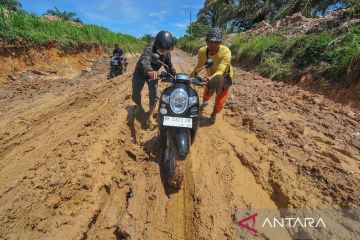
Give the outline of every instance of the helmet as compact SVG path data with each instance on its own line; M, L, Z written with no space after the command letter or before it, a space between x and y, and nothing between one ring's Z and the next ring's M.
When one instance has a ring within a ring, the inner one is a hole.
M156 35L155 39L154 44L157 48L161 48L167 50L172 50L174 46L174 40L170 32L166 31L161 31Z
M221 29L219 28L214 28L210 29L206 36L206 42L221 42L223 41L223 37L221 31Z

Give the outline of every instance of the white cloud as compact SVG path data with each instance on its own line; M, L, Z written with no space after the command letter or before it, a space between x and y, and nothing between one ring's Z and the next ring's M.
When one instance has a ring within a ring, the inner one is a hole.
M160 11L158 12L153 12L148 15L151 17L157 17L161 18L165 16L168 12L166 11Z

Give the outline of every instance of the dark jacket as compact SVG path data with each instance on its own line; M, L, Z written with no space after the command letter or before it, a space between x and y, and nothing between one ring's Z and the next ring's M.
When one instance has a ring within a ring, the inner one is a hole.
M140 73L143 77L147 77L147 72L153 71L157 71L161 68L162 64L157 62L152 62L151 57L152 53L156 53L157 51L156 47L154 45L154 41L153 41L148 44L136 65L135 72L136 73ZM165 54L166 55L160 55L160 61L164 62L165 64L169 66L169 69L164 69L175 76L176 72L172 65L170 52Z
M122 56L123 54L123 50L120 48L115 48L113 51L113 56L116 55Z

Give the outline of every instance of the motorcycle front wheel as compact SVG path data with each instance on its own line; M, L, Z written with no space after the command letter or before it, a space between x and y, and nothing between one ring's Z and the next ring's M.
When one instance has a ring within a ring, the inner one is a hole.
M182 183L184 175L185 167L185 161L187 160L178 160L177 157L176 150L173 144L172 145L168 137L166 137L166 144L163 159L163 163L164 169L166 173L166 181L169 186L175 190L177 190L181 188Z

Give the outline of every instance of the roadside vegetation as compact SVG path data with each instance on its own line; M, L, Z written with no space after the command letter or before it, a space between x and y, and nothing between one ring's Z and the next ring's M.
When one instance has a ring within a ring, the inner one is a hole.
M256 4L252 1L239 1L206 0L203 7L197 15L197 21L188 26L187 34L179 39L177 46L185 51L196 54L199 48L205 45L204 37L209 27L221 27L226 34L232 33L236 35L225 43L231 49L234 63L244 67L254 69L265 76L277 80L298 79L304 73L311 73L324 77L329 81L349 85L359 80L360 72L360 26L358 22L350 23L353 18L359 19L360 9L360 1L281 1L260 1ZM275 31L269 34L262 34L249 36L242 32L256 27L259 22L266 21L271 24L288 16L299 12L308 17L313 17L324 14L328 11L347 7L349 13L344 22L349 22L348 27L342 28L335 28L330 31L326 29L306 34L300 33L291 36L285 31ZM221 13L227 8L227 16Z
M331 81L338 81L340 77L347 75L347 78L342 78L345 84L350 84L359 79L355 77L360 75L360 26L355 25L337 32L330 32L326 31L318 33L306 34L300 34L294 38L290 38L285 34L281 34L258 37L246 37L245 34L240 34L228 44L234 56L234 62L247 67L254 67L262 74L273 79L279 80L298 76L308 71L320 74ZM319 68L320 64L323 67Z
M86 24L74 25L70 21L81 23L81 19L77 18L75 13L69 12L60 12L57 8L50 10L46 13L60 18L52 21L42 18L34 14L21 10L21 5L17 4L17 1L4 1L0 3L0 41L13 44L20 44L29 46L36 45L44 45L55 42L65 48L77 48L83 46L93 45L98 46L103 45L111 47L117 42L124 50L131 53L135 53L141 51L146 42L129 35L112 32L105 28L99 26Z
M203 39L197 38L192 38L187 36L180 38L177 42L177 47L187 52L189 52L193 54L196 54L200 47L204 46L205 45L205 41Z

